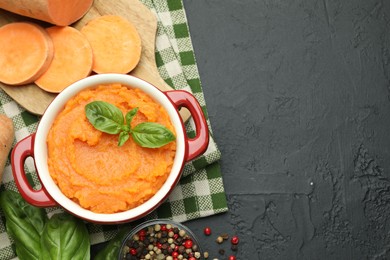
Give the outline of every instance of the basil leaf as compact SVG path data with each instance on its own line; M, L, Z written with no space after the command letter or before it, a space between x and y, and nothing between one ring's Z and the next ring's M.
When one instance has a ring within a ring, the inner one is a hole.
M138 111L139 108L137 107L133 109L128 112L125 117L126 119L127 126L128 126L130 130L131 126L130 125L132 120Z
M110 134L118 134L122 129L124 122L124 118L121 110L115 106L109 103L102 101L93 101L85 106L86 115L90 123L97 129L103 132Z
M16 254L20 260L27 259L40 259L41 253L40 237L43 232L46 221L47 223L47 218L45 210L41 208L35 207L29 204L23 199L19 193L9 190L0 192L0 205L3 211L6 221L6 228L7 232L14 240L16 248Z
M94 259L95 260L99 260L116 259L118 258L119 252L122 245L122 241L125 239L129 232L129 228L124 228L119 231L117 235L107 243L103 249L98 252Z
M129 138L130 136L129 132L126 132L124 131L120 133L118 142L118 146L122 146Z
M71 259L90 260L90 243L88 231L83 221L67 213L60 213L52 216L45 226L40 242L41 242L41 259L49 260L52 259Z
M168 129L162 125L155 123L146 122L138 125L133 129L131 129L131 122L138 111L138 107L134 108L128 112L124 118L121 110L112 104L102 101L95 101L86 105L85 108L86 116L91 124L97 129L108 134L119 134L118 146L122 146L129 138L130 134L138 145L149 148L158 148L163 146L170 142L175 140L174 134ZM126 124L124 124L125 118L126 120Z
M158 148L164 146L170 142L176 140L174 134L168 129L162 125L157 123L148 122L144 122L139 124L132 129L132 136L135 142L139 145L143 147L150 148Z

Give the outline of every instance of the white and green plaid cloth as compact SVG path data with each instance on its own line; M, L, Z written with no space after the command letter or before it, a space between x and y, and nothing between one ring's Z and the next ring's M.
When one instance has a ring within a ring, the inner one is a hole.
M156 41L156 60L161 75L168 84L176 89L185 89L191 91L200 103L207 118L207 111L188 27L185 11L181 0L141 0L158 18L158 29ZM227 211L227 204L218 160L221 155L211 135L211 141L207 151L204 155L186 164L181 181L168 198L156 211L150 214L147 218L169 218L181 222ZM0 89L0 113L5 114L13 120L16 132L16 142L36 131L39 117L32 115L17 104ZM94 244L110 240L121 226L113 225L97 225L87 223L90 234L91 244ZM4 217L0 209L0 259L11 259L16 257L12 240L6 233ZM12 174L11 167L8 160L6 165L0 191L9 189L17 191ZM26 163L27 176L31 183L34 183L36 188L41 187L35 172L33 161L28 159ZM193 121L191 120L185 125L189 136L195 135ZM46 212L62 211L58 208L49 208Z

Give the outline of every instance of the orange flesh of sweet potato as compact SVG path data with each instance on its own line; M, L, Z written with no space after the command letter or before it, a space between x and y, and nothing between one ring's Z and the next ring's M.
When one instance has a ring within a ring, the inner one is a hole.
M97 73L128 73L137 66L141 56L141 39L136 29L128 20L116 15L106 15L94 19L88 22L80 31L85 34L92 47L94 58L92 70Z
M14 129L12 120L10 119L6 116L2 114L0 114L0 181L1 181L4 168L6 162L14 139Z
M90 8L94 0L24 0L0 0L0 8L15 13L25 16L44 21L57 25L64 26L68 25L80 19Z
M46 29L53 42L54 48L54 57L47 71L35 81L35 84L47 92L58 93L74 82L88 76L91 72L93 60L93 55L91 45L85 36L79 31L72 27L66 26L64 27L54 26Z
M7 24L0 28L0 66L1 70L0 75L0 82L11 85L19 85L32 83L46 71L52 60L54 51L52 42L49 36L45 30L36 24L24 22L17 22L13 23Z

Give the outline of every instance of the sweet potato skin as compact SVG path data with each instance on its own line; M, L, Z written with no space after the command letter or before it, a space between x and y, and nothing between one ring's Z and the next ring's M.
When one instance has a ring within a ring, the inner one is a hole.
M2 114L0 114L0 182L2 179L2 177L4 169L9 153L11 149L14 138L14 128L12 120L6 116Z
M55 25L64 26L68 25L80 19L89 9L93 5L93 0L0 0L0 8L21 15L33 18L39 20L51 23Z

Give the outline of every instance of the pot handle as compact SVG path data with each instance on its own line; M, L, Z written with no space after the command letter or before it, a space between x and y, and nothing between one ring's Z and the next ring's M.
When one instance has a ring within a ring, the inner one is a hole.
M196 131L196 136L193 138L185 138L188 146L188 151L185 160L188 161L192 160L205 152L208 146L209 142L209 133L207 123L204 115L199 103L194 96L190 93L186 91L182 90L174 90L172 91L164 91L165 95L171 100L174 105L178 110L182 107L187 108L190 112L193 119L195 123Z
M18 188L20 193L25 200L32 205L39 207L51 207L57 205L55 201L51 198L49 196L43 186L40 190L34 190L27 179L26 174L24 167L25 162L28 157L34 158L34 147L35 133L27 137L17 143L12 151L11 156L11 160L12 170L15 182Z

